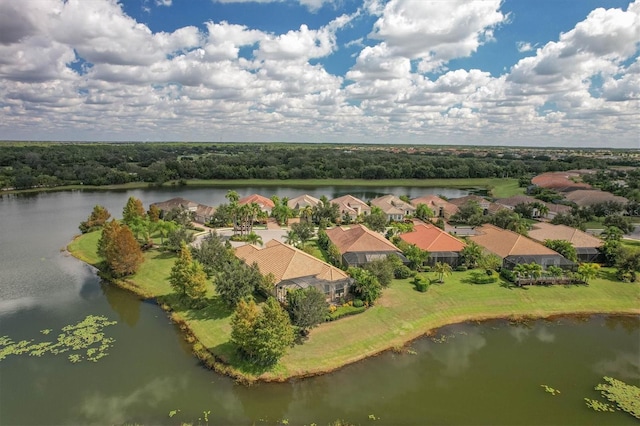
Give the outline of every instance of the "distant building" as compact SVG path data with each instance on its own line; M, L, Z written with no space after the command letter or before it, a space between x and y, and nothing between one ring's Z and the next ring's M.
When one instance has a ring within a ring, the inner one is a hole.
M163 202L153 203L151 205L159 209L161 213L159 217L163 218L168 213L174 210L182 210L191 212L193 216L193 220L198 223L204 224L210 221L216 210L214 207L209 206L197 203L180 197L177 197Z
M371 205L380 208L389 221L404 221L405 216L414 214L416 209L413 205L402 200L394 195L388 194L371 200Z
M320 204L320 200L308 194L305 194L288 200L287 204L290 209L295 210L299 210L303 209L307 207L314 207Z
M274 202L270 199L266 197L262 196L258 194L254 194L238 199L238 204L241 205L256 203L264 213L270 214L272 210L275 206Z
M348 216L352 222L360 215L365 216L369 215L371 212L371 207L365 202L351 195L345 195L334 199L330 201L331 204L335 203L339 206L340 216L341 219Z
M411 202L416 208L420 204L424 204L432 210L436 218L442 218L447 220L454 214L458 212L458 207L454 204L443 199L436 195L428 195L412 199Z

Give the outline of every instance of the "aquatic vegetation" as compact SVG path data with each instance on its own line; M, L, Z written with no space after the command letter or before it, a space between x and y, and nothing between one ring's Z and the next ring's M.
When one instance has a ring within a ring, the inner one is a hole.
M175 416L180 410L178 409L176 410L171 410L169 413L169 418L171 418Z
M0 336L0 361L11 355L26 355L40 357L47 353L56 355L72 351L76 352L68 355L69 362L76 363L83 361L83 350L85 360L96 362L108 354L107 350L115 340L105 335L103 329L108 326L116 324L116 321L110 321L104 316L90 315L76 324L68 325L62 328L55 342L49 341L35 343L31 340L22 340L18 342L13 341L9 336ZM41 330L42 335L48 335L52 329Z
M597 400L586 398L584 398L585 401L587 406L595 411L602 412L613 412L615 411L611 405Z
M611 402L616 404L619 410L625 411L635 417L640 419L640 388L636 386L628 384L622 381L606 376L602 378L608 383L598 384L594 389L601 392L602 396ZM595 410L595 406L587 401L587 405ZM611 405L600 403L603 405ZM602 410L596 410L597 411L604 411ZM606 410L610 411L614 410Z
M549 386L545 384L541 384L543 385L539 385L545 389L545 392L552 394L553 396L557 395L561 393L560 391Z

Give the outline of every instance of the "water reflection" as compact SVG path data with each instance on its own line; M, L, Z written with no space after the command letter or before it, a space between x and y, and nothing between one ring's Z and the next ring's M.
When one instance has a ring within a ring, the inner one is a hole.
M468 370L471 364L471 355L483 348L488 342L482 334L482 330L475 326L468 324L460 324L452 327L445 327L433 338L426 344L426 352L445 367L439 371L446 376L458 376Z
M175 398L177 394L187 390L187 380L168 377L160 377L152 380L146 384L126 394L120 395L109 395L95 390L85 397L78 405L78 418L72 420L68 424L123 424L145 419L139 413L147 411L149 407L160 411L160 403L170 401Z
M140 317L140 306L142 302L136 297L116 287L107 281L101 279L100 284L100 288L110 306L118 315L119 321L126 323L130 327L134 327L137 323Z

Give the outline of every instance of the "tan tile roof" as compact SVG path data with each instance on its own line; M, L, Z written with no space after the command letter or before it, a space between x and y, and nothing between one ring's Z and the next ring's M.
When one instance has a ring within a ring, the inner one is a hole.
M463 242L437 227L429 224L419 224L414 227L414 231L400 235L401 239L422 249L431 252L446 252L444 251L459 252L466 246Z
M474 194L452 199L450 199L449 202L459 207L465 204L470 201L476 201L479 205L484 206L489 206L490 201L484 198Z
M528 233L529 237L542 243L546 240L563 240L571 242L572 245L577 248L589 248L602 246L603 241L598 238L577 229L563 225L555 225L548 223L536 223Z
M342 227L336 227L331 229L327 229L326 232L332 243L336 245L341 254L349 252L373 252L388 251L399 252L399 249L381 235L369 229L362 225L355 225L347 229Z
M495 203L511 207L514 207L520 204L543 203L543 202L533 197L526 195L516 195L506 198L502 198L495 200Z
M258 194L253 194L242 198L238 200L238 204L242 205L251 203L255 202L263 209L271 210L275 205L272 200L266 197L262 196Z
M556 252L533 240L524 236L511 231L502 229L493 225L486 224L476 229L477 234L469 237L469 239L475 242L489 251L503 258L508 256L545 255L558 255Z
M292 209L302 209L308 206L314 207L320 203L320 200L308 194L305 194L288 200L288 207Z
M371 212L371 207L365 202L351 195L345 195L334 199L329 202L339 204L340 211L343 215L346 211L350 214L355 215L366 212L367 214Z
M349 276L343 271L291 246L287 245L276 240L271 240L262 249L251 245L241 246L235 249L236 256L242 259L249 265L256 263L262 275L273 274L277 283L281 281L286 280L303 277L313 276L319 279L330 281L337 281L346 279Z
M452 199L449 200L451 203L459 207L464 205L470 201L474 201L478 203L482 209L487 209L490 213L494 213L500 210L505 208L505 207L495 203L493 203L488 200L475 194L471 194L466 196Z
M566 194L566 199L575 203L579 206L588 206L609 201L615 202L627 205L628 201L625 197L617 196L609 192L598 190L576 190Z
M414 212L417 209L412 205L403 201L395 195L389 194L371 200L371 204L376 206L380 208L385 214L405 214Z
M450 216L458 212L458 206L445 200L441 198L436 195L427 195L421 197L415 198L411 200L412 204L417 207L420 204L424 204L428 206L434 213L437 217L441 207L446 215Z

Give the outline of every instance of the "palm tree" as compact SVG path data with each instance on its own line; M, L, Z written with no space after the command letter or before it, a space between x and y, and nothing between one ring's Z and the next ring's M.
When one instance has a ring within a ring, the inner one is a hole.
M595 278L598 274L601 265L594 263L581 263L577 270L578 274L584 282L588 284L588 280Z
M297 234L294 230L288 230L286 234L285 239L285 243L292 246L296 247L300 240Z
M246 236L246 242L250 244L263 246L263 241L261 236L252 231Z
M472 241L461 250L461 255L467 267L472 268L476 267L483 255L483 250L481 246L476 243Z
M302 209L300 211L300 217L304 219L307 222L311 222L312 220L313 213L313 209L309 204Z
M443 283L444 283L444 277L452 274L452 267L448 263L442 262L437 262L434 266L434 271L438 276L438 282Z

